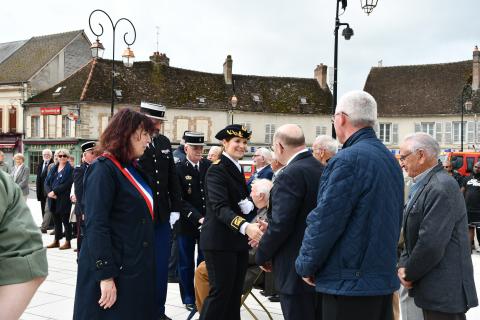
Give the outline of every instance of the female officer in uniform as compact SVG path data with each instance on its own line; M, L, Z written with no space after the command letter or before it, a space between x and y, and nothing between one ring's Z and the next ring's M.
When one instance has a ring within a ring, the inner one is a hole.
M79 257L77 281L74 308L74 320L138 319L155 320L155 265L152 191L136 162L150 142L150 135L154 130L152 121L144 115L129 109L121 109L112 119L100 139L98 150L105 153L90 165L84 176L84 195L83 202L85 213L85 234Z
M262 234L257 223L247 222L253 213L254 204L247 199L248 195L246 183L241 167L238 162L244 155L247 143L251 133L239 125L229 125L214 136L222 142L224 150L219 160L213 162L207 173L205 182L207 207L205 219L201 229L200 244L204 254L210 285L210 292L203 305L200 319L224 319L235 320L240 319L240 303L242 288L248 264L248 238L260 240Z

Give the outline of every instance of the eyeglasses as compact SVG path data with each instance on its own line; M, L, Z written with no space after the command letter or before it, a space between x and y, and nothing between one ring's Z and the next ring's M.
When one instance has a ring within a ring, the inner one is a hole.
M68 156L66 155L61 154L63 155L58 155L58 158L68 158Z
M399 160L402 162L404 162L408 156L409 156L414 152L411 152L407 154L402 156L402 154L399 158Z
M480 169L480 166L473 166L475 167L473 168Z
M347 116L345 117L349 117L349 115L347 113L343 112L337 112L339 113L335 113L331 118L331 122L334 123L335 119L336 116L341 114L342 115Z

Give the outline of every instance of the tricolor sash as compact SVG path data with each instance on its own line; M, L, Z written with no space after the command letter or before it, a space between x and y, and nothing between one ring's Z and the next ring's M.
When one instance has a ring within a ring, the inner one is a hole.
M149 210L152 220L154 219L153 204L153 198L151 194L147 191L139 180L139 179L135 178L135 175L130 172L127 168L122 167L118 160L112 155L104 152L103 156L111 160L127 179L137 190L144 199Z

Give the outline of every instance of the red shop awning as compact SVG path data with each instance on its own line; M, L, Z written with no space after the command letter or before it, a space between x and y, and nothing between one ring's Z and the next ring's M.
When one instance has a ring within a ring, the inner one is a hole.
M15 147L15 143L7 144L3 143L2 145L0 142L0 149L14 149Z

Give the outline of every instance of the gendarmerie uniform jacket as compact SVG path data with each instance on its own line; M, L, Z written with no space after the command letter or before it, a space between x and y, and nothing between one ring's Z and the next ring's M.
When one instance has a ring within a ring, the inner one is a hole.
M241 200L245 199L248 195L246 183L244 176L230 159L222 155L220 159L212 163L212 164L207 172L205 182L207 206L206 216L201 230L200 239L200 246L202 250L241 251L249 249L247 236L243 235L239 232L241 225L247 221L250 217L243 215L238 204Z
M84 213L83 202L83 181L85 173L88 167L88 163L84 162L79 166L75 167L73 172L74 188L76 200L74 211L75 215L81 215Z
M170 142L168 138L160 134L153 138L152 142L146 149L139 161L142 170L148 174L152 187L154 202L154 211L156 221L166 222L169 221L170 212L180 212L181 206L181 192L177 176Z
M206 215L206 203L205 188L204 184L207 171L212 162L206 159L201 159L198 164L199 166L199 170L195 169L193 165L186 159L176 164L177 174L182 192L182 206L179 223L177 225L177 233L184 235L188 235L197 238L199 235L198 227L201 225L197 221Z

